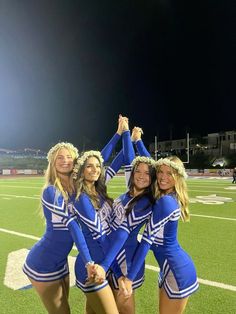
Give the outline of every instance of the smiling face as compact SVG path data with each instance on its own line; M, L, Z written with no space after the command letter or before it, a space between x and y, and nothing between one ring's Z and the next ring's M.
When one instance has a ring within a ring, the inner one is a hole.
M175 181L172 175L172 172L170 167L166 165L162 164L157 171L157 182L160 189L161 190L166 194L173 192L175 189Z
M55 159L55 168L58 174L65 175L67 175L71 173L74 165L73 158L71 154L68 149L64 148L61 148L58 152L58 153Z
M84 179L86 183L95 183L98 179L101 173L101 165L99 161L96 157L89 157L86 162L85 168L84 171Z
M134 172L134 187L135 191L140 193L141 192L151 184L151 181L149 169L148 165L145 163L139 163L136 168Z

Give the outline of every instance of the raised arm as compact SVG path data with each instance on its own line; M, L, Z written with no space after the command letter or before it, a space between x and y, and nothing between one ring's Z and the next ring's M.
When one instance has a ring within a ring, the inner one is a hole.
M122 137L122 146L124 158L125 177L126 182L126 186L128 187L130 176L132 168L131 164L134 158L135 158L135 154L133 146L131 141L129 127L128 120L124 122L124 130L125 130Z
M101 153L105 163L106 162L109 160L109 159L116 145L121 137L121 136L123 132L123 124L125 117L122 117L122 115L119 115L118 122L118 127L116 132L109 142L108 142L102 150Z
M106 184L113 178L122 166L124 162L124 160L123 151L121 150L116 156L109 167L106 168L105 174L105 178Z
M141 137L143 133L143 130L139 127L134 127L132 131L132 133L131 138L135 145L139 156L151 157L150 153L149 153L144 144Z

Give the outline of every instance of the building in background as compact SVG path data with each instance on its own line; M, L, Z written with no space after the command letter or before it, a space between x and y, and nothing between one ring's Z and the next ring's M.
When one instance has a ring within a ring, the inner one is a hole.
M206 155L210 160L214 159L227 156L236 156L236 130L231 131L227 131L214 133L210 133L205 136L201 137L189 137L189 144L187 138L166 140L167 141L159 141L156 143L150 143L149 149L152 155L158 158L167 156L172 155L176 155L185 160L188 153L190 158L197 155ZM154 151L156 146L156 152Z

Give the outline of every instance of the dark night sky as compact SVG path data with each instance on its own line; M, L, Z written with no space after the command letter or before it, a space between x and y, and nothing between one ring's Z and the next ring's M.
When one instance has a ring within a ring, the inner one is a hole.
M187 129L191 136L226 130L236 129L235 115L236 29L236 5L234 0L167 1L163 0L125 0L117 2L109 0L60 1L0 0L0 148L17 148L30 147L46 149L60 140L70 141L81 148L89 148L100 149L115 131L118 113L129 116L131 127L135 125L143 127L145 143L153 139L156 134L160 140L168 139L171 131L173 138L184 137Z

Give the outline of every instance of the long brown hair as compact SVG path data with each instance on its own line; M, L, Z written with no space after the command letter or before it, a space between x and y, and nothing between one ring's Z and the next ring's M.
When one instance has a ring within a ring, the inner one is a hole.
M126 209L126 215L130 215L129 214L137 203L141 198L146 197L149 201L145 207L141 209L144 210L151 205L155 203L155 197L154 199L155 192L155 188L156 172L155 168L150 162L140 161L136 161L133 166L130 177L128 185L129 189L129 193L131 196L134 195L135 184L134 183L134 176L135 172L140 164L143 163L147 165L149 170L150 180L150 185L143 190L143 192L133 198L129 203Z
M101 152L96 152L95 150L96 154L91 153L91 154L86 153L86 157L85 161L82 154L81 159L84 162L80 164L78 169L77 178L75 181L76 188L77 194L76 193L76 198L77 200L82 192L86 193L89 197L92 203L95 208L99 208L100 206L100 198L102 198L105 202L106 200L111 207L113 203L113 199L109 196L107 192L107 188L105 184L105 180L104 169L103 165L98 153L100 153ZM94 157L98 160L101 167L101 173L98 179L94 184L96 193L95 195L90 189L89 191L87 184L85 183L84 176L84 171L87 164L88 158L91 158L89 157Z

